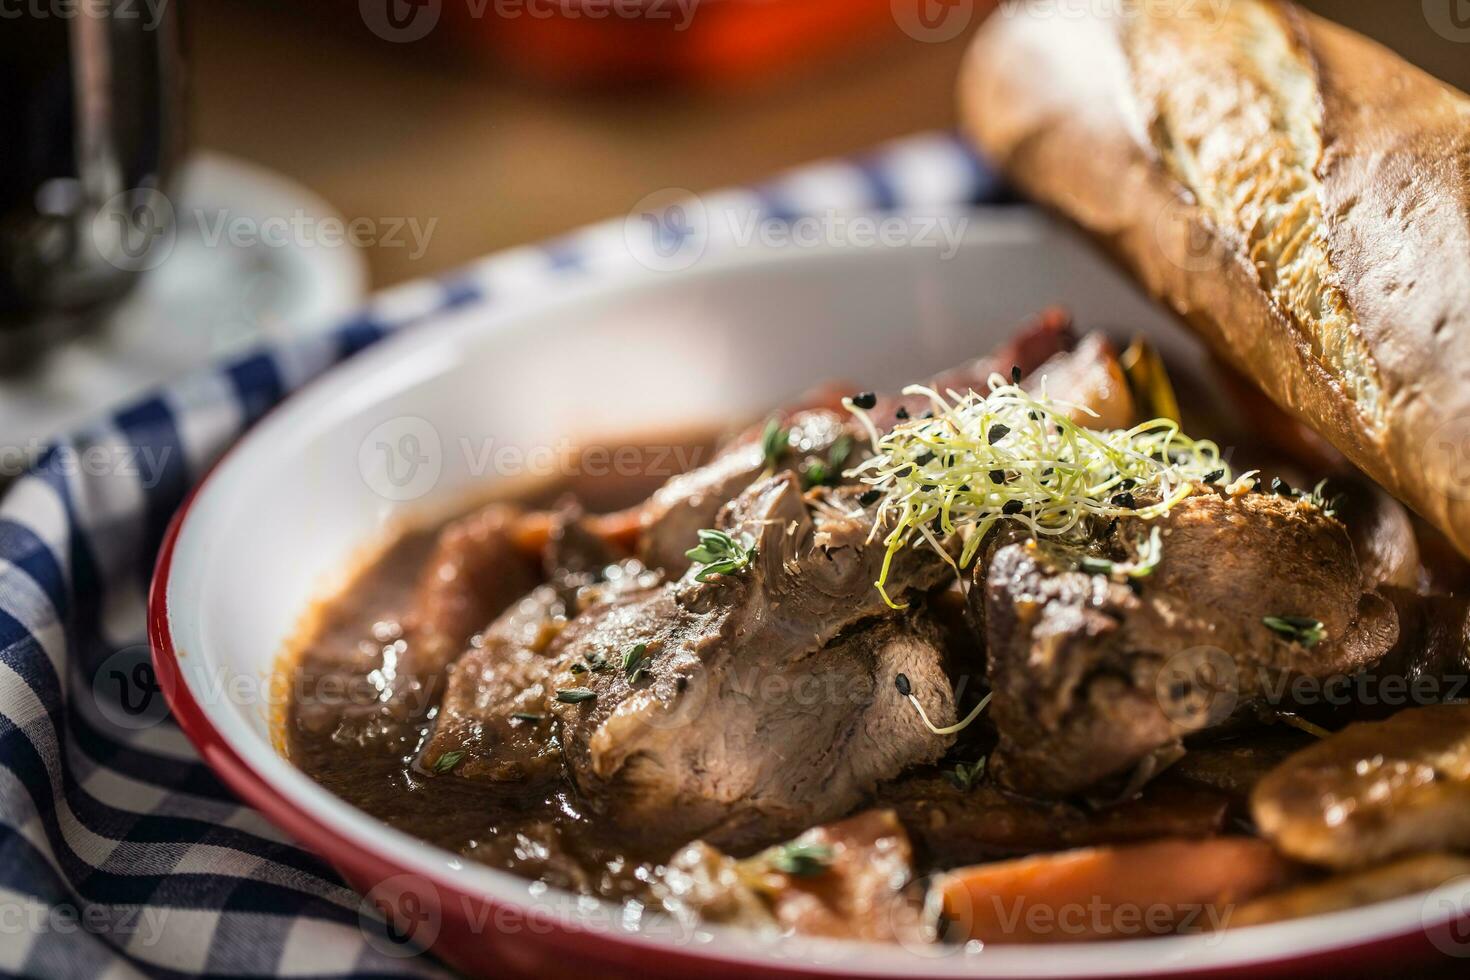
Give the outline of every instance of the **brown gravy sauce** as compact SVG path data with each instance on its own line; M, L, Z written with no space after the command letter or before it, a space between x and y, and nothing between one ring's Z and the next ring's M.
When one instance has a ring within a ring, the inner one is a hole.
M377 731L374 738L363 739L361 719L373 711L383 686L380 672L396 644L406 644L401 626L421 570L445 521L402 531L346 580L339 592L313 605L280 660L277 679L291 693L278 720L277 745L294 764L339 798L396 828L466 858L564 888L612 899L641 898L667 853L635 853L590 818L569 781L529 786L480 783L465 779L423 774L412 766L416 750L432 724L432 716L421 724L395 723L400 731ZM673 438L635 440L618 448L626 462L638 458L643 466L590 465L593 458L609 460L610 447L582 448L565 475L480 498L475 505L511 501L530 508L549 507L571 494L591 513L615 511L643 501L677 471L708 460L715 442L711 433L686 434Z

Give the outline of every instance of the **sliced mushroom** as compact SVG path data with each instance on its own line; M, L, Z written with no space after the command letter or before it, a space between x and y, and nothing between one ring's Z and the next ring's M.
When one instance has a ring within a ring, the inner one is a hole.
M1357 723L1289 758L1259 783L1252 796L1252 810L1258 829L1289 857L1334 868L1361 868L1407 853L1470 847L1470 704L1446 704L1408 709L1383 722Z

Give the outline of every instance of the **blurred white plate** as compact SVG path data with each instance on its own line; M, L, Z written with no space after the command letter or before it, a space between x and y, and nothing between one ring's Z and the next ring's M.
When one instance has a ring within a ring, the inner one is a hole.
M270 219L320 227L320 222L342 220L329 205L304 188L276 174L232 158L205 152L192 157L180 175L175 212L181 217L172 250L95 332L56 349L30 377L0 380L0 435L11 445L32 445L91 420L97 413L188 372L208 366L260 342L286 338L326 328L358 306L364 299L368 275L364 258L350 243L324 247L291 234L271 240L229 234L229 229L259 229Z

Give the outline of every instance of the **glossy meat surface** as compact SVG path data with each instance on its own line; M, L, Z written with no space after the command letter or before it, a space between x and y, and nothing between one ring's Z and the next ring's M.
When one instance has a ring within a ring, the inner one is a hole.
M1079 569L1083 552L1032 542L1010 544L997 551L971 601L982 601L1000 747L993 763L1003 784L1034 795L1064 795L1178 756L1183 736L1217 726L1245 705L1294 677L1320 678L1354 671L1379 660L1397 638L1397 619L1391 604L1366 588L1361 570L1343 525L1307 504L1266 493L1229 497L1206 491L1181 502L1146 528L1160 531L1161 556L1154 572L1127 584ZM1308 644L1267 627L1267 617L1306 616L1322 622L1323 639ZM1142 521L1122 521L1100 546L1109 558L1127 557L1146 530Z

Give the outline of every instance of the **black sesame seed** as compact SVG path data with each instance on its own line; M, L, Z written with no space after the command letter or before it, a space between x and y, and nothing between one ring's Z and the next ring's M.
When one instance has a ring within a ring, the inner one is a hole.
M925 466L935 458L935 454L932 452L926 452L914 460L916 466Z
M921 419L925 420L929 420L935 418L933 410L928 410L921 415Z
M895 678L895 687L902 696L907 697L911 695L912 691L910 682L906 675L902 673L898 673Z
M1011 379L1013 384L1019 384L1022 377L1022 370L1019 365L1014 365L1011 369Z
M855 407L866 410L872 409L876 406L877 402L876 394L872 392L863 392L852 397L852 402Z
M971 488L969 484L961 484L958 488L958 492L965 493L971 492Z
M896 410L895 417L901 421L907 420L911 417L906 407L901 406Z
M924 483L926 484L921 484L921 490L925 492L931 492L938 489L937 485L929 483Z
M1047 467L1042 471L1041 476L1044 478L1049 477L1055 472L1053 467Z
M1002 513L1008 516L1013 516L1022 512L1024 505L1021 500L1010 500L1005 503L1002 508Z
M1293 496L1293 490L1289 483L1278 477L1272 479L1271 488L1272 492L1281 496Z
M1007 436L1010 431L1009 427L1002 424L996 424L991 426L988 435L988 444L994 445Z
M1028 412L1028 416L1031 420L1035 421L1040 419L1039 413L1033 410Z
M1135 499L1131 493L1124 492L1115 495L1112 499L1112 503L1117 506L1129 509L1136 509L1137 505Z
M1203 482L1208 483L1214 483L1222 479L1225 475L1224 470L1216 470L1206 474L1203 478Z
M1005 471L1000 468L989 471L988 477L991 482L995 484L1003 484L1007 481L1007 476Z
M883 495L882 491L875 489L870 489L859 496L859 503L865 507L870 506L878 501Z
M1119 487L1122 490L1127 491L1132 489L1137 486L1137 481L1132 478L1125 478L1120 482Z

